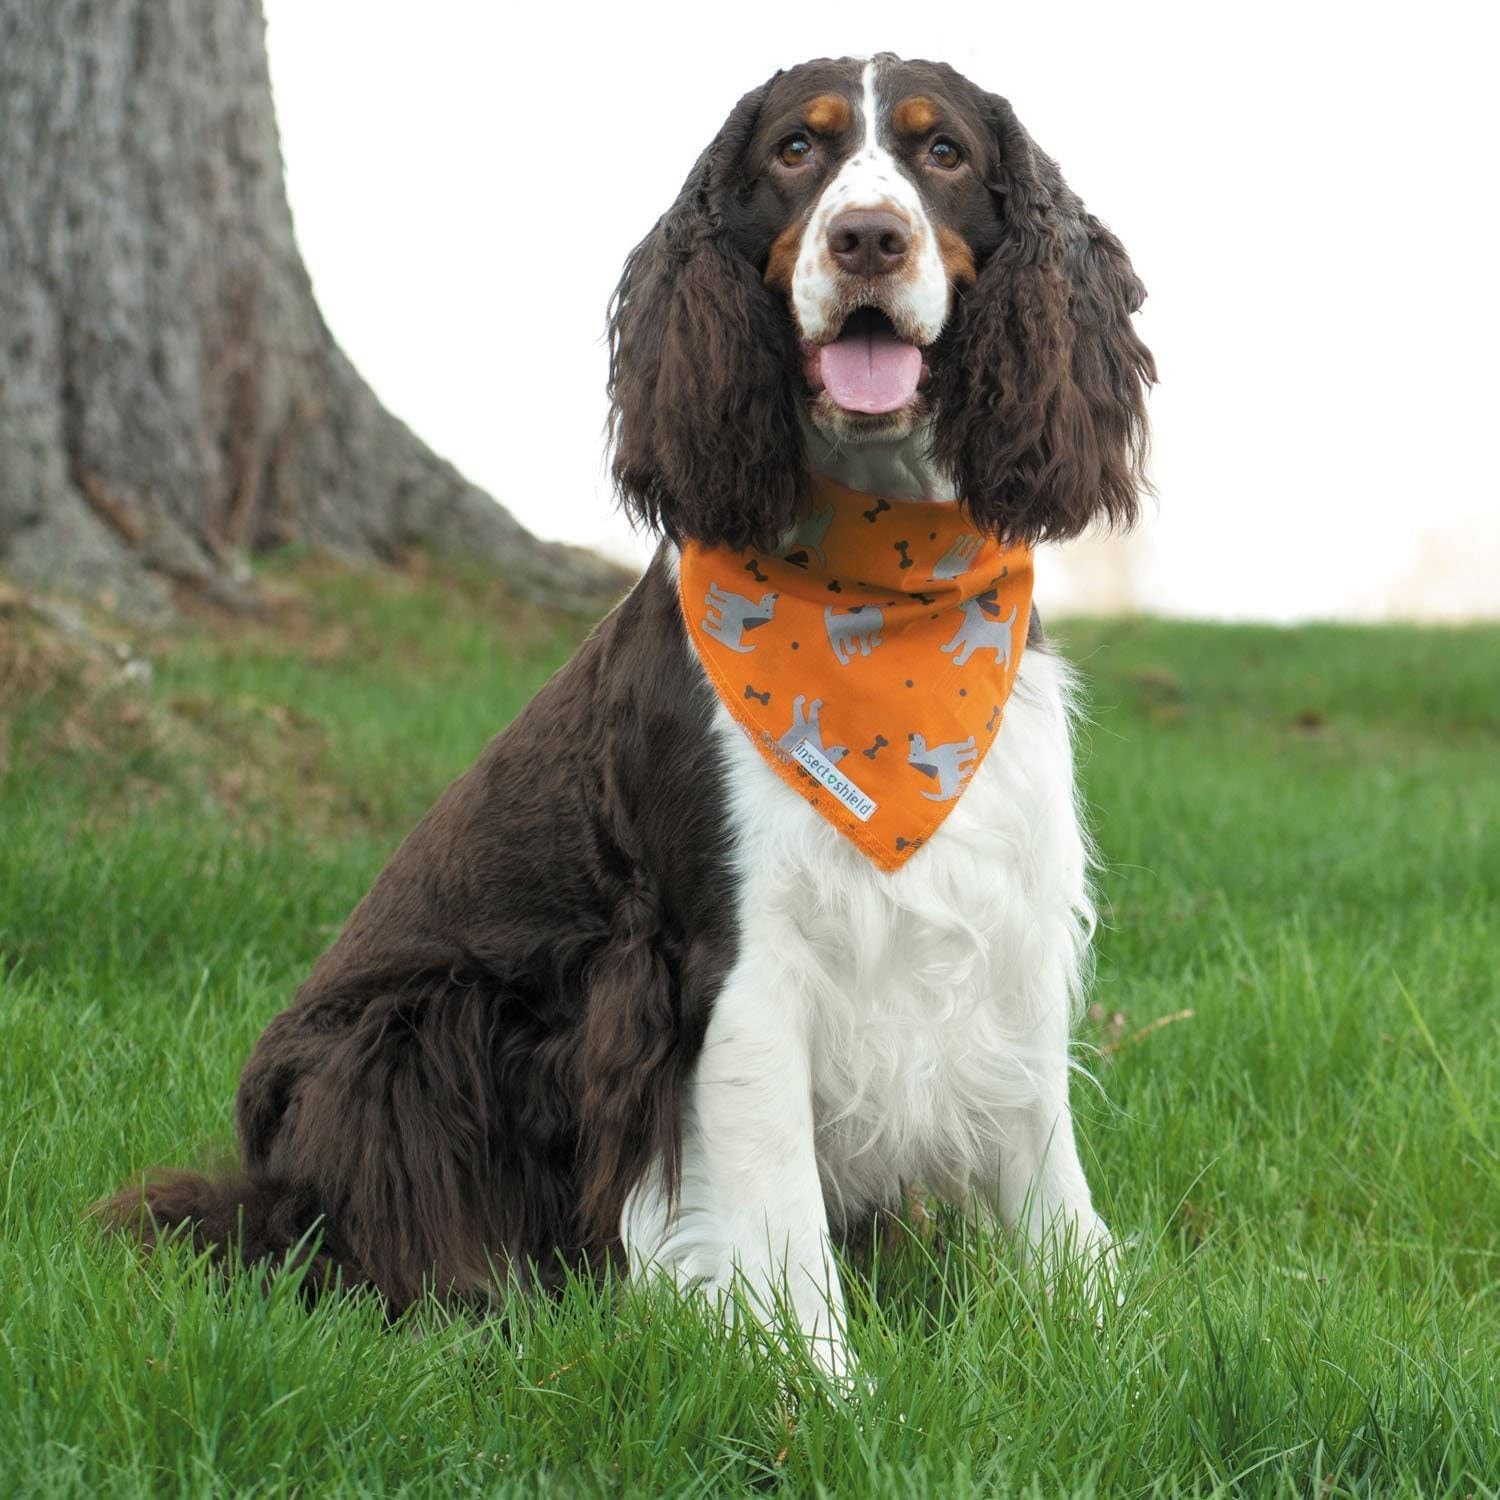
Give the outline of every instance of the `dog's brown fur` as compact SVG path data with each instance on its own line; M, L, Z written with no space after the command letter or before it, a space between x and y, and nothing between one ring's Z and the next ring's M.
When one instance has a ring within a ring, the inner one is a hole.
M500 1275L555 1282L567 1267L604 1264L618 1253L621 1206L651 1163L676 1182L682 1098L721 982L737 956L721 770L709 729L713 701L683 631L668 555L664 550L634 591L410 835L249 1060L238 1091L239 1172L224 1179L172 1173L123 1190L100 1207L106 1219L147 1241L178 1232L217 1255L272 1266L302 1245L312 1292L332 1282L373 1287L398 1311L430 1287L442 1293L484 1293ZM1005 103L940 65L894 63L899 98L919 96L941 127L963 138L968 166L930 189L954 284L954 314L928 355L934 440L977 526L1015 539L1073 535L1094 519L1132 516L1151 358L1129 325L1143 292L1117 240L1083 209ZM776 147L820 99L857 89L858 64L819 62L781 74L742 99L693 169L676 203L629 258L609 317L616 482L629 510L672 538L770 548L798 517L805 468L799 414L807 399L786 289L766 270L821 179L777 176ZM839 117L821 110L835 161Z
M241 1174L224 1181L177 1173L123 1190L102 1207L107 1220L148 1240L180 1229L220 1256L232 1245L246 1262L276 1257L314 1234L322 1244L306 1284L315 1291L332 1276L377 1288L397 1311L430 1286L447 1293L489 1286L494 1267L554 1281L564 1268L614 1254L624 1198L654 1156L676 1163L678 1097L732 950L716 763L704 728L712 705L679 624L675 589L660 558L631 595L409 835L293 1000L263 1034L242 1076L237 1107Z

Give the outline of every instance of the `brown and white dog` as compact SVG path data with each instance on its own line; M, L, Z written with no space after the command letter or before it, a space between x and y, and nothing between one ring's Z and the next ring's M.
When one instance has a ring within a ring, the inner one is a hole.
M639 585L412 832L249 1060L238 1093L241 1175L228 1182L179 1173L118 1194L108 1210L148 1239L182 1226L203 1246L270 1262L310 1235L319 1244L308 1285L369 1285L398 1311L423 1293L482 1295L500 1276L556 1283L566 1268L621 1262L719 1293L737 1284L765 1303L780 1297L826 1370L848 1369L841 1293L830 1247L838 1232L917 1188L994 1213L1035 1254L1064 1239L1094 1258L1109 1245L1081 1169L1068 1110L1069 1038L1091 924L1086 843L1075 808L1066 665L1033 634L998 739L936 835L898 870L883 874L776 776L715 699L685 633L674 584L678 543L773 547L800 523L809 470L880 495L962 504L975 527L1016 542L1061 537L1135 516L1151 357L1130 326L1144 293L1117 239L1085 210L1008 106L943 65L879 58L814 62L780 73L741 100L693 168L676 203L630 256L610 313L614 472L625 507L665 539Z

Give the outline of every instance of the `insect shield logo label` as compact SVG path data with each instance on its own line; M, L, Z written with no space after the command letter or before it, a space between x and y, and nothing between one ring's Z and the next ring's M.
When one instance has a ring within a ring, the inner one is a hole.
M790 752L791 756L852 812L862 822L867 822L877 809L878 805L845 776L806 738L796 744Z

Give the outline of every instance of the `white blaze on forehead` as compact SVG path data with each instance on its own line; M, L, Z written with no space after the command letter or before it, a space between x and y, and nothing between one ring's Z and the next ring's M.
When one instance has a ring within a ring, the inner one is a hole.
M866 303L857 281L839 267L828 249L828 229L835 216L847 209L890 208L906 219L912 236L908 265L875 281L880 305L904 333L922 346L935 341L948 315L949 286L935 231L917 187L880 140L880 109L877 94L877 61L871 60L863 66L861 140L816 203L802 239L792 281L792 305L802 335L816 344L834 336L852 307Z

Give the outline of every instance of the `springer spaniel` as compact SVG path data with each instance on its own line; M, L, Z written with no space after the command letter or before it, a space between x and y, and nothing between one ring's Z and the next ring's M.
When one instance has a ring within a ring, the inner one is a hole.
M993 1214L1035 1256L1065 1243L1097 1265L1110 1245L1079 1162L1069 1110L1069 1035L1093 920L1070 748L1070 674L1022 606L1015 691L964 739L940 745L882 734L834 745L828 694L791 703L792 740L758 744L703 653L731 649L746 663L778 607L761 565L838 568L830 515L810 503L818 485L857 493L870 524L915 501L960 525L948 577L985 545L1012 549L1135 518L1152 358L1130 324L1145 295L1118 240L1082 206L1010 108L946 66L882 56L796 66L745 95L693 167L677 201L629 257L610 312L613 471L625 508L664 539L639 584L407 838L247 1063L238 1093L239 1177L158 1176L109 1200L108 1214L147 1241L180 1228L205 1247L271 1263L312 1237L311 1286L371 1286L397 1311L424 1292L483 1297L501 1277L555 1286L565 1268L620 1263L787 1308L814 1356L835 1377L849 1369L839 1280L830 1249L839 1232L920 1188ZM884 754L921 789L927 833L877 861L864 824L842 828L797 776L855 784ZM941 624L944 670L1009 675L1012 625L993 589ZM877 612L855 622L830 599L828 672L869 672L888 649ZM677 584L695 546L746 571L712 581L701 641ZM772 698L749 680L747 712ZM794 742L805 770L775 763Z

